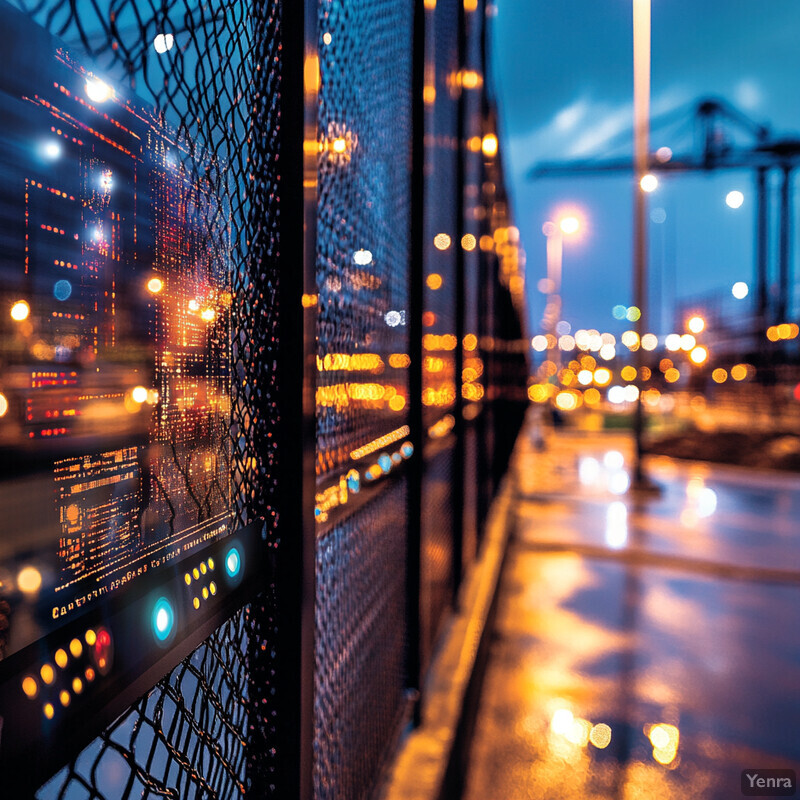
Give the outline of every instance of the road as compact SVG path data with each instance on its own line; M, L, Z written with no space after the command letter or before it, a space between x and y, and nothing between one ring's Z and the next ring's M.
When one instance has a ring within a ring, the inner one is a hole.
M552 433L542 453L530 428L519 449L515 469L516 515L469 765L464 799L657 800L729 800L740 795L741 770L800 767L800 477L651 459L647 468L663 490L658 496L633 497L625 492L632 447L623 434Z

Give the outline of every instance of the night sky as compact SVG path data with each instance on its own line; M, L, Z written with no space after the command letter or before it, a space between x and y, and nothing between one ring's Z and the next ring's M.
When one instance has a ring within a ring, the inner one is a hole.
M617 333L625 328L611 316L614 304L631 305L632 175L608 177L586 176L529 180L525 175L539 161L620 157L630 154L632 143L632 35L631 0L559 0L555 2L499 0L492 36L495 89L500 103L501 133L516 218L526 252L531 333L539 332L544 299L535 285L545 274L545 240L540 227L561 205L578 205L587 219L580 240L564 242L563 317L576 328L596 328ZM800 3L795 0L652 0L651 150L668 145L676 155L697 151L690 105L703 96L723 97L758 122L770 125L776 136L800 134ZM710 174L681 174L662 177L659 188L649 196L651 307L649 329L664 334L673 328L675 300L696 299L698 307L716 295L732 313L747 311L753 298L755 204L752 171L727 171ZM752 286L749 298L734 302L729 287L742 279ZM725 206L725 195L734 188L744 192L746 202L736 211ZM777 273L775 246L770 244L770 282ZM797 276L798 248L795 238L793 270ZM663 114L672 118L667 124L657 123ZM776 173L773 208L778 198ZM800 307L795 289L794 314Z

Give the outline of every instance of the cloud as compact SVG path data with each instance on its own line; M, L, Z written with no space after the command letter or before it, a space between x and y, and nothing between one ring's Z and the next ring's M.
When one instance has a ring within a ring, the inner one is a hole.
M522 171L539 161L607 156L611 150L617 155L630 151L632 143L632 102L611 103L580 96L560 110L542 126L518 135L509 135L509 141L512 169ZM653 98L651 105L651 116L656 117L671 111L690 100L690 96L684 87L675 86Z

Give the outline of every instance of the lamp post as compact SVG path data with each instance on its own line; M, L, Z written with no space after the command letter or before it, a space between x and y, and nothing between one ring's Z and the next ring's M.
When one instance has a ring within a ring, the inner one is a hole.
M635 328L640 344L643 332L647 330L648 311L647 304L647 244L646 231L647 193L655 187L652 180L648 180L649 152L651 9L651 0L633 0L634 119L634 166L633 275L634 303L641 313L635 323ZM635 451L632 488L645 489L651 487L643 472L643 435L644 421L642 368L645 360L642 345L636 349L637 382L638 394L634 422Z

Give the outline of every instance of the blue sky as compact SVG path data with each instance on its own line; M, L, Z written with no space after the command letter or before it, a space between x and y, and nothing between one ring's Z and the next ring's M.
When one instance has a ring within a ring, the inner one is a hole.
M564 243L564 316L573 326L618 331L610 310L616 303L631 304L631 176L526 179L526 172L539 161L622 156L630 152L632 111L631 0L498 0L492 39L495 87L500 104L501 132L515 214L528 259L528 290L532 332L538 329L544 302L535 285L545 274L545 243L540 226L565 202L582 207L588 221L580 241ZM706 95L723 97L758 122L768 123L776 134L800 134L800 3L795 0L652 0L652 113L654 121ZM651 329L664 334L671 328L673 300L727 294L733 281L753 281L754 179L749 171L728 171L707 175L678 175L667 177L650 197L650 209L667 212L663 223L650 222ZM652 150L665 144L677 154L695 150L688 109L683 124L653 125ZM745 204L736 211L725 206L724 197L733 188L745 193Z

